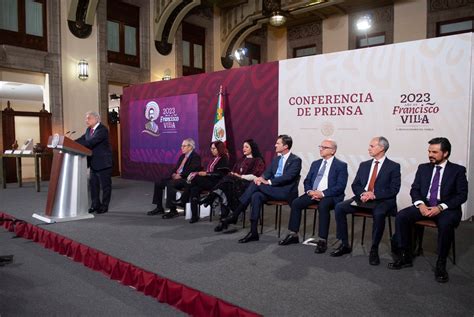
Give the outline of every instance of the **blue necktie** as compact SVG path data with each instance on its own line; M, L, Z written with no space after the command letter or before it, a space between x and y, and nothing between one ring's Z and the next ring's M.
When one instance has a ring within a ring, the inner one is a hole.
M429 203L430 206L436 206L438 201L437 199L438 195L440 178L440 171L442 167L440 166L436 166L436 171L434 176L432 182L430 190L430 194Z
M324 162L321 168L320 168L316 177L313 184L313 190L317 190L318 186L324 175L327 164L327 162L325 159Z
M283 172L283 156L280 156L280 159L278 164L278 168L275 174L275 178L276 177L282 176Z

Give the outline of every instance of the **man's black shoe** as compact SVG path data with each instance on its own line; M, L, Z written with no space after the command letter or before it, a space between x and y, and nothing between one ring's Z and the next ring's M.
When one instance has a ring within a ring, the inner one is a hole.
M100 214L102 214L108 212L108 207L104 206L99 207L101 208L95 213Z
M339 257L345 254L347 254L351 253L352 249L349 247L342 244L336 249L334 250L330 253L330 256L335 257Z
M90 207L92 208L89 208L88 212L91 213L98 212L99 210L100 209L96 208Z
M377 248L372 248L369 255L369 264L372 265L378 265L380 264L380 260Z
M238 243L246 243L254 241L259 241L259 237L258 233L254 234L251 232L250 232L243 238L238 240Z
M282 246L285 246L291 244L298 244L299 242L299 237L291 234L288 234L284 239L279 241L278 244Z
M446 269L446 260L440 259L438 259L436 264L435 271L435 280L440 283L445 283L449 281L449 277L448 273Z
M180 216L179 215L177 211L171 211L167 213L162 216L163 219L170 219L176 217Z
M317 254L321 254L326 252L327 248L327 242L325 240L319 239L316 244L316 248L314 252Z
M147 211L147 215L151 216L160 214L164 214L164 209L162 208L156 207L156 208L148 212Z
M388 264L388 268L392 270L399 270L403 268L411 267L413 266L412 259L408 254L407 252L403 251L400 255L397 260L393 262Z
M192 217L194 218L190 218L192 219L188 222L191 224L195 223L199 221L199 218L195 217L197 218Z

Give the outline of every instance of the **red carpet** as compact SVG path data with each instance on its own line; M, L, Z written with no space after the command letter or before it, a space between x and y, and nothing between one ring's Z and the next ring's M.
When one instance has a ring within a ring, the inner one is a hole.
M260 316L259 314L249 311L197 290L145 270L130 263L121 260L95 249L21 220L14 222L15 218L7 214L0 212L0 225L20 237L42 244L46 248L51 249L60 254L65 255L75 261L83 263L88 268L101 272L112 279L120 281L124 285L133 287L146 295L154 297L160 302L169 304L184 312L193 316Z

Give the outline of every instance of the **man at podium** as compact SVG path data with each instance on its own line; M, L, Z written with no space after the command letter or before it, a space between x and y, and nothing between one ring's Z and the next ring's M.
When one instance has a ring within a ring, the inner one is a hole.
M100 116L97 112L89 111L85 115L87 128L84 135L74 141L92 150L92 156L87 157L87 164L90 169L90 178L89 182L90 186L92 204L89 212L103 213L107 212L111 196L112 155L111 147L109 141L109 134L108 130L100 121ZM102 203L100 199L100 190L102 187Z

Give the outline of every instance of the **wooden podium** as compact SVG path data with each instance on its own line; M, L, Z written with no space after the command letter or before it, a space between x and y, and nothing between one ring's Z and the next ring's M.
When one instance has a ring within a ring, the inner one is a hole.
M47 148L52 148L54 152L47 198L46 208L44 214L33 214L33 217L40 220L48 223L61 222L93 218L95 217L88 212L89 201L87 187L87 156L93 154L91 150L63 135L55 134L49 137Z

